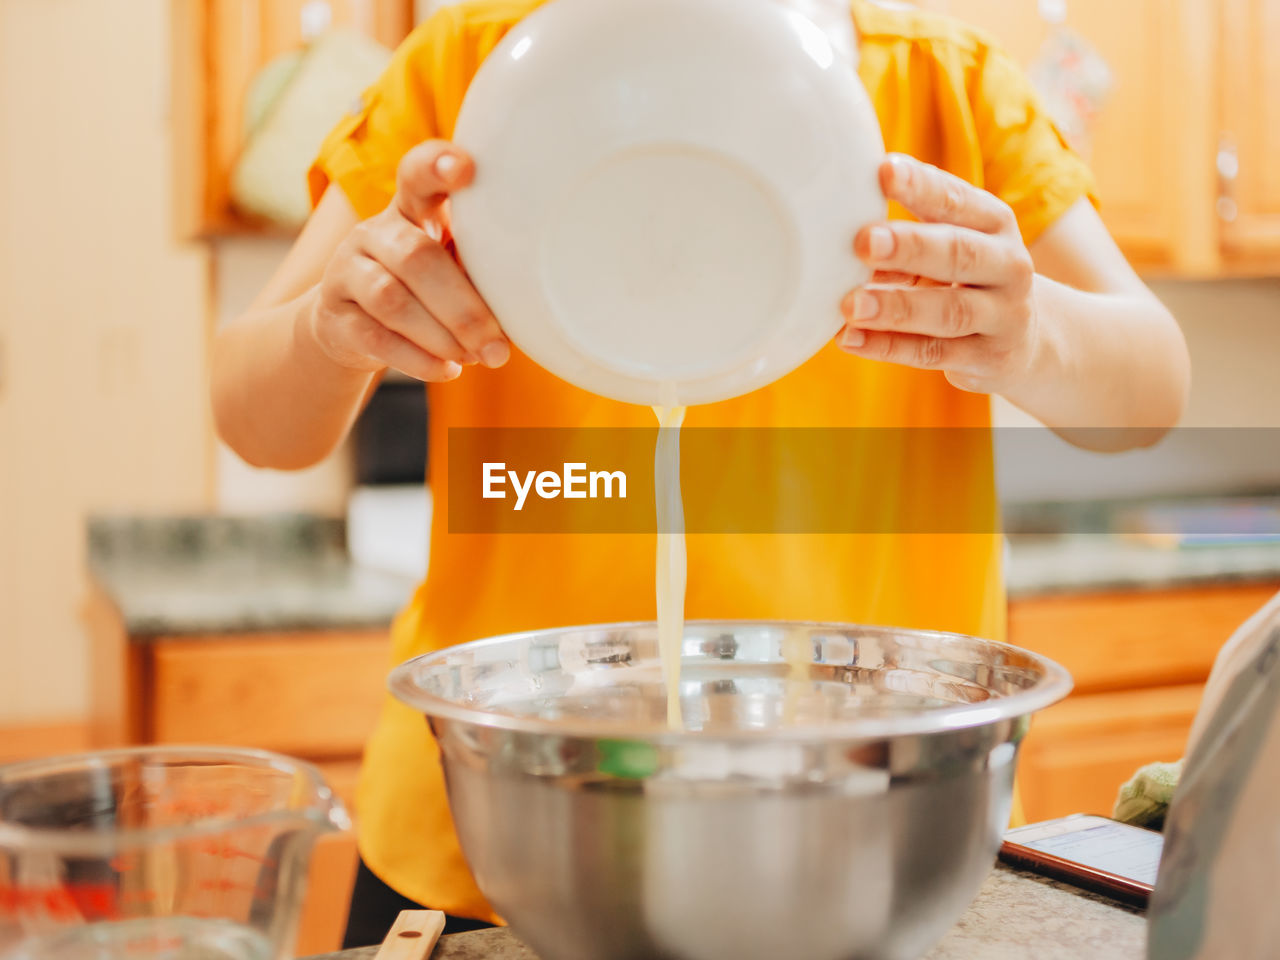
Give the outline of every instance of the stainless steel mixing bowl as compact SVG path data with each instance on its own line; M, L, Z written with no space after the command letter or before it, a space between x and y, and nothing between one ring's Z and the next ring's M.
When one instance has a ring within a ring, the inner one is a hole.
M1066 696L1072 684L1062 667L1032 653L981 639L931 632L817 623L691 622L686 625L680 693L687 730L669 731L655 626L645 623L605 625L518 634L470 643L410 660L392 672L391 691L426 715L441 747L450 802L464 852L486 897L544 960L914 960L959 918L990 871L1010 809L1016 755L1032 713Z

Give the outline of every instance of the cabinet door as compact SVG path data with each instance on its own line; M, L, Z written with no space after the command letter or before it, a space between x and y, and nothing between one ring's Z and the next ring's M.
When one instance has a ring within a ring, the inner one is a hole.
M1014 598L1009 609L1009 641L1055 660L1071 671L1075 684L1074 695L1204 682L1219 651L1236 629L1274 596L1280 584L1274 583L1229 585L1132 592L1107 592Z
M1033 822L1079 812L1109 815L1119 786L1145 763L1179 760L1216 654L1234 631L1275 594L1277 583L1134 592L1016 598L1010 605L1009 636L1010 642L1048 656L1068 668L1076 685L1068 700L1035 716L1018 764L1024 814Z
M1067 0L1067 27L1083 36L1105 59L1113 73L1113 88L1097 119L1087 157L1096 175L1103 219L1130 259L1142 267L1187 272L1209 272L1217 266L1214 157L1215 147L1212 45L1213 2L1201 0ZM1024 67L1033 63L1051 29L1033 0L923 0L922 6L960 18L991 33Z
M1222 135L1219 158L1223 252L1231 266L1274 274L1280 266L1280 59L1273 54L1280 42L1280 0L1222 0L1223 62Z
M149 733L156 743L213 743L257 747L312 759L359 757L372 730L384 699L388 662L385 630L354 632L167 638L154 641L151 671Z
M1171 762L1181 759L1204 688L1201 684L1075 696L1035 717L1021 752L1017 773L1024 813L1030 823L1078 813L1110 816L1120 786L1141 767L1156 761Z

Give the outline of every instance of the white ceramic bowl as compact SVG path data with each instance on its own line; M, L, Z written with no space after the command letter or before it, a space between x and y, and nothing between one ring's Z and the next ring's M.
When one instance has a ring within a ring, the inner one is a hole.
M553 0L517 24L479 69L466 96L453 140L477 160L476 182L452 200L453 229L461 260L515 345L552 373L592 392L628 402L665 405L707 403L748 392L787 373L816 353L840 329L840 298L868 276L851 249L857 229L885 213L876 171L884 151L877 119L853 70L812 22L772 0Z

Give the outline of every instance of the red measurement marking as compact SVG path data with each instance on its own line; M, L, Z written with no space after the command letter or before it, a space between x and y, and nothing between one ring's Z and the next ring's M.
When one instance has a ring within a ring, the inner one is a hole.
M76 884L69 887L60 885L37 887L0 884L0 914L14 916L26 916L41 914L57 920L75 920L87 913L91 919L115 918L118 914L115 888L110 884Z
M278 865L275 859L263 857L246 850L236 847L228 842L212 839L204 841L197 846L198 851L207 855L224 859L246 859L265 867L273 869Z
M68 891L64 887L47 888L40 898L40 905L46 914L57 920L67 920L74 919L77 914L75 903Z
M123 873L128 872L137 868L138 859L136 854L121 854L111 858L108 862L109 867L113 870L119 873Z
M166 817L188 820L196 820L214 816L224 812L223 806L216 802L193 796L174 796L159 800L156 805L157 812Z
M115 887L108 884L86 884L73 886L71 890L71 895L82 914L88 919L116 918L119 914Z

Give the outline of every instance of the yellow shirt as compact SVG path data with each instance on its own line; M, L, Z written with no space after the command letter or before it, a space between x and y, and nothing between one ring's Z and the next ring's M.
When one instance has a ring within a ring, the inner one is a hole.
M509 631L655 617L653 536L572 534L497 536L448 533L447 428L451 426L654 426L652 411L598 398L561 382L518 353L499 371L470 367L458 381L429 387L429 479L436 500L430 540L430 574L393 627L392 663L444 646ZM860 45L860 75L873 101L888 148L938 165L996 194L1012 206L1028 244L1092 188L1090 175L1047 118L1019 68L978 33L950 19L853 0ZM689 539L687 615L691 618L805 619L876 623L950 630L1000 639L1004 634L1004 597L997 535L917 534L699 535ZM687 426L975 427L976 442L952 443L910 463L888 460L870 477L851 477L849 497L923 508L938 497L960 498L975 511L989 510L994 499L987 397L958 391L940 374L854 359L829 344L817 357L772 385L742 398L689 410ZM365 93L362 111L345 119L328 138L309 176L313 201L332 183L343 189L361 218L380 212L394 195L397 162L415 143L451 136L462 98L477 67L513 24L542 0L473 0L437 13L405 40L381 80ZM496 920L465 865L454 834L434 743L421 716L389 699L367 750L357 801L361 854L374 873L415 901L459 915Z

